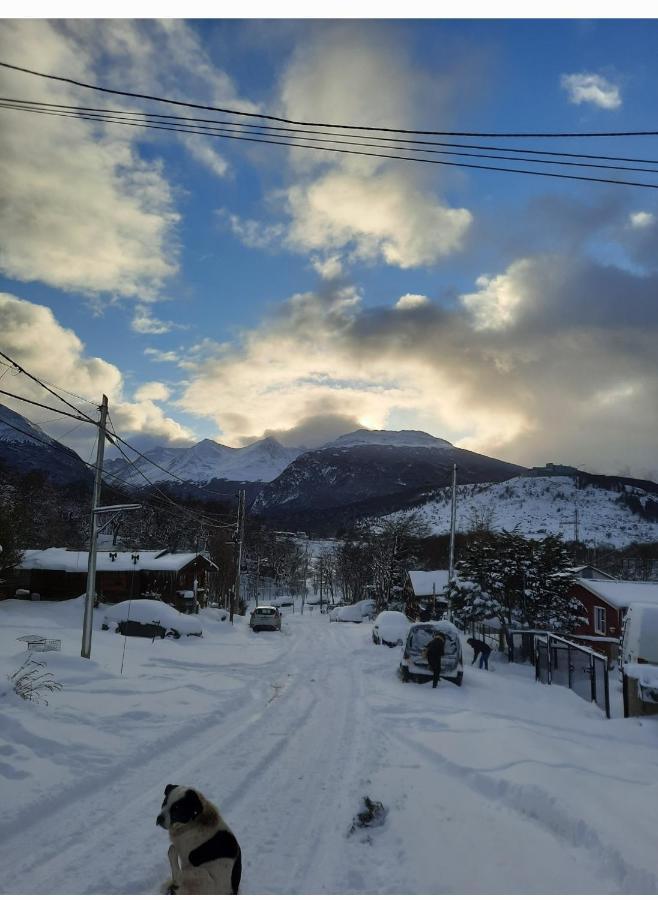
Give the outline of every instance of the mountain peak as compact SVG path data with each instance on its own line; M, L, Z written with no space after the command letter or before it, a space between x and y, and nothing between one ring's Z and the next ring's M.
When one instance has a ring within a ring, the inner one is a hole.
M369 445L390 446L415 446L447 449L453 446L450 442L433 436L425 432L414 430L402 430L398 431L359 429L353 432L341 436L325 445L322 449L333 447L345 447Z

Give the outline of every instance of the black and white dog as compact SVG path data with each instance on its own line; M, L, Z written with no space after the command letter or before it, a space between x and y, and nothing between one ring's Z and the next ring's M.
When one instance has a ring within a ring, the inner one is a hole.
M199 791L188 787L168 784L166 788L161 811L155 823L168 830L171 841L168 854L171 868L171 879L163 886L162 893L181 894L238 894L242 868L240 847L234 835L217 810Z

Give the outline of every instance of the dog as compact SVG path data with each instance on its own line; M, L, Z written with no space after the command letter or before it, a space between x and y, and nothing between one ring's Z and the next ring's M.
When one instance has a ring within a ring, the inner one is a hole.
M206 799L200 791L189 787L168 784L165 789L161 811L156 820L156 824L168 830L171 842L168 853L171 870L171 878L162 888L162 893L179 894L238 894L242 872L241 849L233 833L212 803Z

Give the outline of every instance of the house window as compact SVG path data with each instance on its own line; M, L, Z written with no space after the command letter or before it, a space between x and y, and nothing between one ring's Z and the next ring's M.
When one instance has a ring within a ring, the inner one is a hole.
M596 634L607 634L606 621L606 609L602 607L594 606L594 629Z

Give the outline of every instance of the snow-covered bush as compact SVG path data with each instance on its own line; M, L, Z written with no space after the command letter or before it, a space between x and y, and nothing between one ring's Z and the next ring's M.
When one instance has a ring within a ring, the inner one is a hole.
M28 655L28 657L16 671L7 677L12 684L14 692L23 699L48 705L48 701L41 695L45 692L53 692L62 690L62 685L54 680L53 673L45 671L46 665L45 661L33 659L32 655Z

